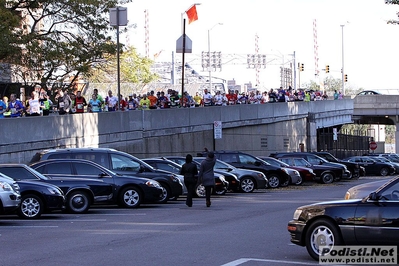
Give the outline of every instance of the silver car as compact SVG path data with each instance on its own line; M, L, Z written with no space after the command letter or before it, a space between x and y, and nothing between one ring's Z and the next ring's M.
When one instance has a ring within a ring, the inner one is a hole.
M13 179L3 176L4 175L0 176L0 206L2 207L0 210L0 214L6 214L14 212L19 206L21 202L21 198L18 184L13 180Z

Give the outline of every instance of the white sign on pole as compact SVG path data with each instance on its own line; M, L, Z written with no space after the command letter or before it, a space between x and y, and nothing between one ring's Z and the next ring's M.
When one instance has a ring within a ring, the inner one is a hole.
M336 141L337 141L337 128L333 128L333 140Z
M222 121L214 121L214 139L222 139Z
M187 53L192 53L192 40L186 35L185 47L184 52ZM176 53L183 53L183 34L176 42Z

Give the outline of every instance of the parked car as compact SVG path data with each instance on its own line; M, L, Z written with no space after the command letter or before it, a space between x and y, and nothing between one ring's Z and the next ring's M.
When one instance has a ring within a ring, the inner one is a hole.
M381 157L377 156L375 157L370 157L373 159L377 161L378 162L380 162L390 164L395 168L395 173L399 173L399 163L391 161L387 158L385 157Z
M366 91L362 91L357 94L358 95L381 95L381 93L376 91L370 90L364 90Z
M320 157L321 157L330 162L344 164L350 172L352 174L347 178L359 178L360 176L360 166L359 164L354 162L350 162L338 159L328 152L313 152L313 154L317 155Z
M48 213L52 211L61 210L65 209L65 199L64 194L60 188L54 185L39 182L29 181L17 181L18 186L19 184L21 198L21 202L17 210L17 214L20 218L27 219L36 219L40 218L43 213ZM1 173L0 172L0 176L7 177L7 176Z
M21 201L20 190L19 185L12 179L8 177L6 177L0 176L0 214L8 214L13 213L17 210L20 205Z
M290 234L292 243L302 246L306 246L308 252L311 257L317 261L322 254L322 251L328 254L331 249L337 245L392 245L396 246L398 242L399 226L397 222L399 219L399 176L388 181L362 199L344 200L317 203L297 208L293 216L292 220L288 222L288 230Z
M295 183L292 180L292 175L291 178L291 183L293 183L296 185L301 185L304 181L305 180L313 180L316 176L312 169L310 168L305 167L301 166L291 166L277 159L270 157L263 156L259 156L257 157L261 159L272 165L274 165L278 167L282 167L295 170L299 173L300 176Z
M283 152L279 153L273 153L268 156L278 159L280 159L283 157L296 157L303 158L308 162L313 165L321 165L329 167L331 167L331 170L335 169L334 170L334 180L339 180L342 178L350 178L351 174L350 172L345 165L340 163L330 162L319 156L308 152ZM336 171L337 168L341 169L341 171Z
M252 155L238 151L214 151L216 158L227 163L232 165L238 168L259 171L265 174L268 180L268 186L272 188L276 188L281 186L288 185L290 178L290 176L286 170L279 167L273 166L259 159ZM203 153L199 153L199 156L206 156L206 152L201 152Z
M54 185L60 188L64 194L66 201L65 203L67 211L73 213L84 213L88 211L91 204L94 203L100 203L109 200L113 194L113 189L111 185L100 180L69 178L59 178L55 179L43 175L25 164L9 163L11 164L0 164L0 172L8 176L17 181L31 181Z
M31 167L37 171L47 176L51 176L53 178L61 177L80 178L85 178L97 180L102 180L106 183L110 184L113 188L113 197L104 203L118 204L119 206L127 208L138 208L142 202L152 203L157 202L162 195L162 189L159 183L154 180L139 177L119 175L91 161L79 159L51 159L32 164Z
M118 174L152 179L157 181L161 186L163 190L163 196L157 201L160 203L165 203L170 199L175 199L183 194L183 185L177 176L168 172L161 170L157 170L141 160L130 154L113 149L105 148L72 148L68 149L56 149L44 150L35 154L31 159L31 163L49 159L60 159L64 158L75 159L85 159L95 162L113 172Z
M225 180L228 182L228 186L226 190L231 190L235 191L239 189L240 182L237 176L233 173L227 171L216 169L214 167L214 173L216 174L223 175ZM163 156L165 157L161 157L161 159L166 159L174 162L182 166L185 162L185 157L181 156ZM193 160L193 164L194 162L197 166L198 170L200 169L200 165L203 160L205 159L204 157L198 158L194 157Z
M297 157L292 157L286 156L278 159L286 163L291 166L301 166L311 168L315 174L314 180L320 181L321 183L325 184L329 184L333 182L336 176L342 173L342 169L340 167L336 167L323 165L314 165L310 163L303 158ZM306 180L309 181L311 180Z
M399 163L399 155L395 153L369 153L368 156L370 156L374 158L375 157L382 157L386 158L391 161L394 162Z
M390 164L382 162L379 162L368 156L353 156L345 159L343 159L350 162L354 162L358 163L365 168L367 176L368 175L376 175L385 176L390 175L395 173L395 168Z
M214 168L217 171L221 171L231 173L238 177L239 182L239 186L234 189L234 191L240 191L246 193L250 193L254 191L254 189L263 189L267 187L268 181L266 177L263 173L259 171L242 169L234 167L234 166L217 159ZM204 160L204 157L194 157L194 160L200 163Z
M168 169L172 172L176 174L180 173L181 165L175 162L164 157L162 158L152 158L144 159L144 162L145 161L151 165L156 168L159 167L167 171L166 169L170 166L174 165ZM217 173L215 173L215 189L213 192L218 195L222 195L225 194L228 189L230 183L226 180L224 175ZM196 195L199 197L205 197L205 187L201 185L200 185L196 187ZM197 163L194 160L193 163ZM184 182L184 176L183 178L183 184ZM184 161L185 163L185 159L184 157ZM198 163L197 166L199 168Z

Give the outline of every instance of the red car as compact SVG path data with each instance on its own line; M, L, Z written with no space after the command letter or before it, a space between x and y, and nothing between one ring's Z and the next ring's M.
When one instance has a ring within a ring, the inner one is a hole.
M307 167L301 166L291 166L286 163L272 157L258 156L258 158L267 162L272 165L280 167L284 167L293 169L297 170L300 174L304 182L305 181L314 181L316 175L313 170L313 169Z

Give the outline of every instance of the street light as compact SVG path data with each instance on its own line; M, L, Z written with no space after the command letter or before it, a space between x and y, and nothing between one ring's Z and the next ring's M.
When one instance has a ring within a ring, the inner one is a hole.
M210 40L210 31L215 27L218 25L223 25L223 23L217 23L209 29L208 30L208 55L209 65L208 63L209 70L209 92L212 93L212 79L211 75L212 71L211 64L211 57Z
M342 67L341 71L342 77L341 76L342 80L342 92L345 97L345 89L344 72L344 26L346 25L339 25L341 26L342 40Z

